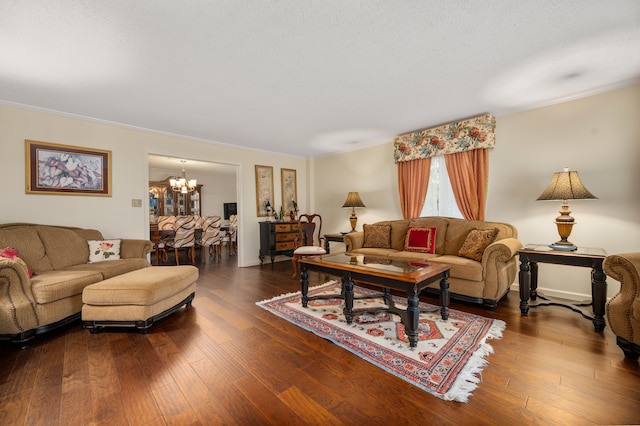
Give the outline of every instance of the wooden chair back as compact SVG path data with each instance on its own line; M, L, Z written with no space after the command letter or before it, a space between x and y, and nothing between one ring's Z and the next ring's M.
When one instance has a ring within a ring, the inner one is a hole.
M298 221L300 228L301 237L300 238L299 246L305 245L306 246L324 246L324 238L321 233L322 223L322 217L318 214L301 214Z

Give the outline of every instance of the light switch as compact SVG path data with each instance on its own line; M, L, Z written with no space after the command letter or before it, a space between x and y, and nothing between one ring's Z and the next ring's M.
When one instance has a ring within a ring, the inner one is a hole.
M142 207L142 200L140 199L132 199L132 207Z

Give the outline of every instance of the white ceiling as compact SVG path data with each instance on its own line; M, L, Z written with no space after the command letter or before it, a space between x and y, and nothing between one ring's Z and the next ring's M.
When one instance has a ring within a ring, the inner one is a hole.
M640 82L640 0L487 0L483 1L387 0L188 0L120 0L98 1L56 0L0 0L0 101L96 119L209 141L306 157L315 157L391 140L394 135L488 112L498 116L601 92Z

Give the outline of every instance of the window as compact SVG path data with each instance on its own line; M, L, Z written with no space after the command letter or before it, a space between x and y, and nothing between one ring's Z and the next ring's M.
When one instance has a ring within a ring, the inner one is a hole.
M457 206L446 168L445 157L441 155L431 158L431 164L430 177L426 200L420 216L442 216L459 218L463 217Z

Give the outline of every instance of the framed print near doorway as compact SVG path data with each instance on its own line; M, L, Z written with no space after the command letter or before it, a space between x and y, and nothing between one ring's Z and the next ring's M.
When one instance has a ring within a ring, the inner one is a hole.
M284 169L284 167L281 171L281 183L282 205L285 215L289 214L294 208L294 199L297 204L297 183L296 170L292 169Z
M256 209L258 218L268 216L267 208L266 206L267 200L273 207L273 167L260 165L255 165L256 193Z

